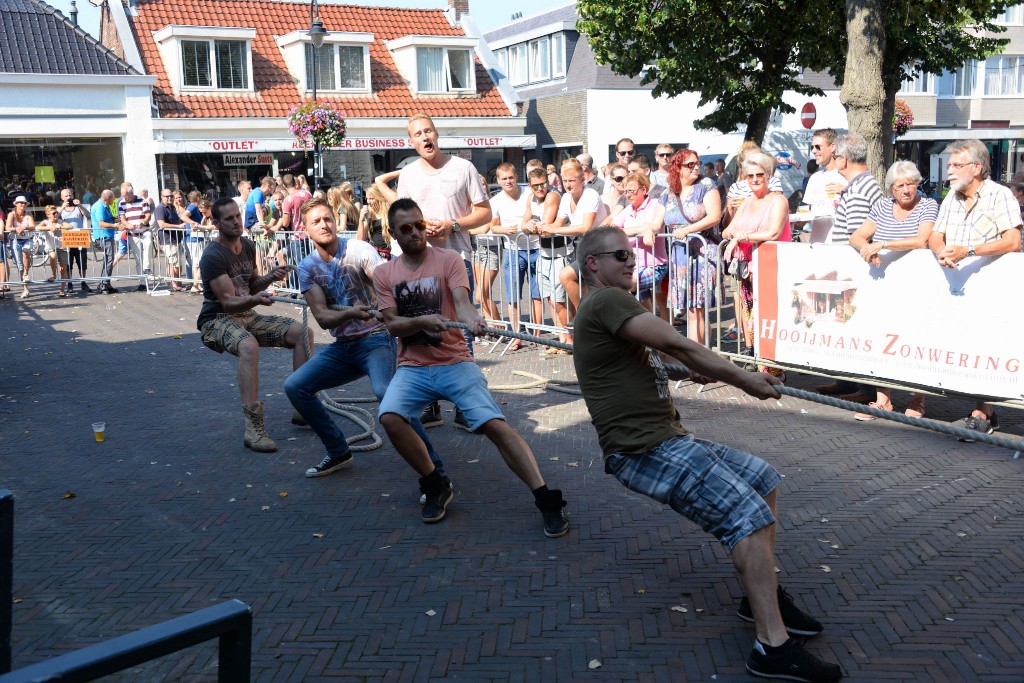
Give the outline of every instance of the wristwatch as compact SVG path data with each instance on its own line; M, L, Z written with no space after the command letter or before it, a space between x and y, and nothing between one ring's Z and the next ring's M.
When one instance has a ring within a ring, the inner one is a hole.
M967 252L967 256L972 257L976 256L976 252L974 246L970 244Z
M459 232L461 231L461 227L457 219L453 220L452 221L451 231L454 233Z

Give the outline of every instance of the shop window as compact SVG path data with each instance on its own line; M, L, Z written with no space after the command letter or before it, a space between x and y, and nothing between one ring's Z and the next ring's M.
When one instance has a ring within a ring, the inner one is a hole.
M186 88L214 88L224 90L251 90L249 74L249 45L247 41L229 40L181 40L182 87Z
M471 50L435 47L418 47L417 52L418 91L429 93L475 91L474 62Z
M367 47L359 45L327 44L318 49L316 57L316 86L318 91L369 91L369 61ZM305 48L306 77L307 89L313 84L313 44L306 43Z
M999 56L986 59L985 68L984 94L988 96L1019 96L1024 95L1024 57L1018 56Z

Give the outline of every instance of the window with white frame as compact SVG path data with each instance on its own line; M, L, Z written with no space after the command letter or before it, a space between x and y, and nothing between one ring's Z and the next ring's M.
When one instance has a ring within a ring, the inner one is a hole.
M369 91L368 79L368 52L365 45L325 44L316 51L316 87L318 91ZM313 82L313 56L314 46L310 43L305 43L306 87L311 89Z
M914 78L903 81L899 92L903 94L931 94L931 85L934 77L924 72L919 72Z
M551 65L550 42L546 36L529 42L529 70L530 82L551 80Z
M472 51L468 49L435 47L417 47L417 65L418 91L431 93L475 91L475 65Z
M1018 4L1006 7L1002 13L993 19L993 23L1005 25L1024 25L1024 5Z
M498 70L507 77L508 73L507 69L508 67L508 49L499 49L494 52L497 62Z
M526 43L521 43L508 47L508 73L510 82L513 86L524 85L529 81L527 47Z
M941 97L969 97L974 95L976 89L977 73L977 62L969 59L962 67L952 72L944 72L938 79L937 94Z
M1024 95L1024 56L1004 56L988 57L985 62L984 94L995 96L1019 96Z
M183 88L212 88L230 90L239 89L246 90L250 89L249 69L249 46L247 41L235 40L181 40L181 64L182 84Z
M560 78L566 76L565 46L564 33L556 33L551 35L551 59L552 67L551 72L552 78Z

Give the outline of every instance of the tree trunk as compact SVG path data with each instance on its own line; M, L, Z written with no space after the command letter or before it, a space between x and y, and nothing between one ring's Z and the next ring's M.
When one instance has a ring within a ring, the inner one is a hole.
M755 141L758 145L762 144L770 118L772 109L771 107L764 107L753 110L748 118L746 130L745 139L751 140Z
M844 82L839 98L847 109L850 131L863 137L868 147L868 168L883 183L888 160L884 150L891 145L891 119L884 122L884 109L885 91L882 75L886 35L885 30L885 0L846 0L848 46Z

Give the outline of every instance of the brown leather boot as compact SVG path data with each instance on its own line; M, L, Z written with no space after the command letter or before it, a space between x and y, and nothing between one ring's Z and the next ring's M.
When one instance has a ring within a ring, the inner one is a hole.
M243 406L246 422L244 442L245 447L257 452L268 453L277 451L276 443L270 438L265 429L264 422L264 406L262 402L256 402Z

